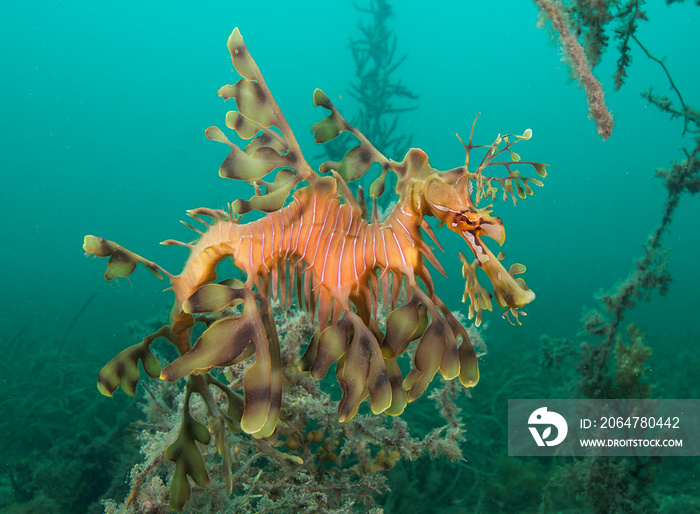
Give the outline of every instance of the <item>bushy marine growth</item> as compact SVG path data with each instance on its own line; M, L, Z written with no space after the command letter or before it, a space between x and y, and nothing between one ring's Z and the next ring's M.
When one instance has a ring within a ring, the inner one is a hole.
M253 444L245 433L228 431L227 442L231 454L224 460L217 452L217 445L199 446L212 483L205 491L194 489L186 509L195 512L240 513L245 512L271 513L322 512L338 514L362 511L379 513L377 500L380 494L388 493L387 471L401 461L414 461L422 455L459 461L463 460L460 445L465 439L459 408L454 401L466 390L452 380L430 393L430 398L436 401L438 412L430 409L432 430L420 437L410 432L408 425L401 417L393 417L389 423L386 417L360 413L348 422L338 422L336 403L321 382L311 378L297 367L300 351L315 330L308 314L293 306L283 309L279 300L271 305L280 338L285 401L281 405L280 421L275 429L275 438ZM169 489L162 479L172 466L163 456L177 438L185 391L180 392L175 383L159 381L151 385L141 404L145 415L139 436L144 461L133 468L130 477L131 492L122 504L110 500L104 501L106 514L158 514L168 512ZM250 364L248 360L224 369L221 381L234 390ZM197 419L208 419L207 406L196 395L187 407L191 416ZM479 332L471 326L469 334L476 347L483 347ZM215 400L225 402L224 393L213 389ZM389 503L391 495L384 498Z
M210 480L198 446L214 440L226 463L228 451L225 429L247 433L272 452L282 401L283 378L279 343L269 301L279 298L284 306L291 305L293 289L299 303L319 325L298 365L315 379L323 378L333 363L343 394L337 411L340 421L350 420L368 396L373 413L401 414L407 402L420 397L438 370L447 381L458 377L465 387L473 387L479 379L476 356L467 331L436 294L425 260L444 273L423 234L440 246L425 218L431 216L463 237L476 258L471 262L461 254L471 317L480 323L482 310L492 308L492 298L517 320L519 309L534 299L534 294L517 275L526 269L515 263L508 272L483 242L484 235L503 243L505 236L502 221L477 204L502 192L504 198L526 198L541 181L519 175L523 164L546 176L544 163L522 162L511 146L532 136L529 128L521 135L499 135L491 145L474 145L470 134L465 165L442 172L431 167L424 151L412 148L401 163L386 158L355 128L347 122L321 90L314 91L313 102L331 113L312 127L315 142L324 143L347 131L359 141L339 162L324 162L317 173L308 165L292 132L236 28L228 42L235 70L244 78L219 90L222 99L234 98L239 110L228 112L225 125L250 142L243 150L215 126L206 130L207 138L227 144L232 150L220 168L220 176L245 181L256 188L253 198L233 201L228 212L200 207L187 213L206 227L193 244L169 240L163 243L189 247L191 256L178 276L109 240L86 235L83 247L88 254L109 258L105 279L129 276L140 262L159 278L167 276L176 297L169 324L118 355L101 370L97 383L102 394L111 395L119 386L133 396L139 375L138 360L150 377L172 381L187 377L180 434L164 456L176 464L170 492L171 508L181 510L191 494L188 476L200 487ZM242 379L243 397L209 373L213 369L238 363L255 356ZM385 191L384 182L389 172L396 174L397 205L384 222L377 219L376 201ZM370 215L361 187L354 196L347 183L364 176L374 162L382 170L369 189L373 209ZM163 369L149 347L160 336L175 345L181 356ZM245 282L230 278L217 283L216 265L227 257L245 274ZM207 427L191 416L188 407L195 392L205 401L209 418ZM414 353L412 369L404 379L396 359L411 346ZM240 217L253 209L267 213L262 219L243 224ZM493 295L480 284L476 269L484 271L494 287ZM198 321L208 327L192 346L192 328ZM384 330L377 323L379 305L385 305L388 315ZM473 172L469 168L474 149L486 149ZM505 169L505 177L485 176L485 169ZM227 406L222 408L212 392L226 397ZM273 181L263 179L276 170Z

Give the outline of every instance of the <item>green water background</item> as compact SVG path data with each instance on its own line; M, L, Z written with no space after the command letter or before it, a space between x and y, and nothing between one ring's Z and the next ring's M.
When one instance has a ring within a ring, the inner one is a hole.
M232 27L237 26L307 155L317 154L307 130L324 114L310 102L313 89L320 86L344 113L353 113L357 105L348 93L354 69L347 42L357 35L358 14L350 2L132 2L30 1L3 6L0 45L2 68L0 112L0 198L3 214L0 260L0 343L38 362L49 363L70 322L87 299L98 292L69 335L65 353L95 355L94 371L128 344L124 323L161 312L169 299L151 276L139 269L129 282L110 288L103 282L104 262L85 258L81 246L85 233L107 237L177 273L185 258L185 250L157 245L166 238L191 240L191 232L179 224L186 209L204 206L217 208L252 191L216 174L227 149L204 138L205 127L223 124L225 112L232 108L215 95L219 86L236 81L225 44ZM534 138L519 147L522 157L550 163L550 175L535 196L515 206L499 201L495 212L506 224L506 260L527 265L526 282L538 295L521 327L510 326L495 313L487 315L489 355L481 365L486 378L501 360L538 352L540 334L571 337L579 331L582 307L595 305L593 294L627 277L651 230L659 223L665 191L653 171L683 157L680 148L691 143L678 120L672 121L639 95L650 86L675 100L661 68L633 45L630 76L621 91L613 91L614 53L605 56L595 73L603 81L616 123L611 139L603 143L588 118L584 92L575 86L548 32L537 27L537 10L532 2L444 2L437 4L411 0L396 2L394 24L400 52L410 53L399 72L402 82L420 95L417 109L402 116L400 130L414 135L413 143L427 152L434 167L445 169L463 164L463 149L453 134L467 136L475 115L481 113L474 138L488 144L499 133L533 130ZM631 311L626 320L639 322L653 350L650 378L663 397L665 379L679 373L692 377L692 361L673 357L691 351L697 342L699 214L698 198L684 197L663 244L670 249L671 292ZM638 36L655 56L663 57L688 105L699 105L700 10L691 2L669 6L651 1L646 10L650 23L640 23ZM440 258L451 280L437 279L440 296L454 309L460 308L462 283L456 249L465 246L455 237L440 233L447 252ZM685 395L697 398L697 382L689 379ZM45 388L45 374L36 374L34 383ZM109 405L94 389L94 401Z

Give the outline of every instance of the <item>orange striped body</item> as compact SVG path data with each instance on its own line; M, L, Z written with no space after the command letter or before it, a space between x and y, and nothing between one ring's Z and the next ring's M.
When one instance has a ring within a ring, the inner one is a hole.
M190 257L180 275L172 282L177 297L176 310L198 287L215 280L215 266L226 257L231 257L236 266L246 273L249 289L259 277L265 282L271 277L272 295L276 297L279 289L283 291L282 300L286 303L293 285L286 262L293 273L304 273L303 297L308 306L314 305L318 299L331 298L344 310L350 310L350 300L361 302L361 287L371 280L370 275L379 269L383 275L388 269L398 276L407 276L410 288L415 284L415 274L425 274L420 250L416 243L421 240L420 226L421 218L406 205L399 207L382 223L368 223L357 210L347 203L341 203L336 190L317 192L310 186L296 192L289 205L258 220L243 225L232 221L215 221L193 247ZM320 318L321 328L325 327L326 319Z

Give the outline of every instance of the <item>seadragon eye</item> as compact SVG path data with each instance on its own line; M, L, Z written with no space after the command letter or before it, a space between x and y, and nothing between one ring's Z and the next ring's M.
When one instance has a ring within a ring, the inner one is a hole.
M469 223L473 223L472 222L471 218L469 218L468 213L470 213L470 209L466 209L462 211L460 213L463 217L464 220Z
M453 221L453 227L455 227L467 225L471 227L473 224L469 218L465 215L465 211L459 213L459 215L455 216L455 221Z
M474 228L480 226L481 216L477 213L470 209L466 209L459 212L453 225L458 226L465 228L465 224L467 229Z

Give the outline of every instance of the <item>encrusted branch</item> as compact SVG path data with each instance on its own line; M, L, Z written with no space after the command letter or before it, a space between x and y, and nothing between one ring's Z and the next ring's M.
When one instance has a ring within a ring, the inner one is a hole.
M559 33L559 42L564 53L570 60L573 74L578 80L579 86L584 88L589 108L589 117L595 121L597 128L597 132L604 141L611 135L614 124L613 118L605 102L605 95L600 81L594 76L585 53L584 49L570 29L571 24L562 3L556 0L534 0L542 15L551 22L552 26Z

